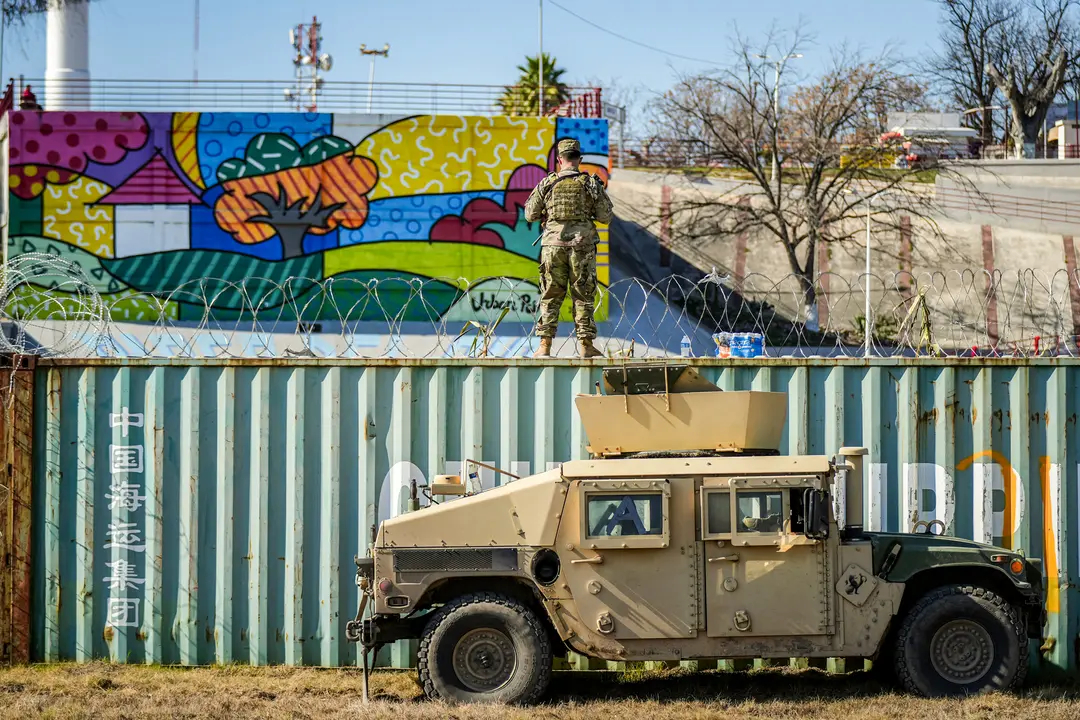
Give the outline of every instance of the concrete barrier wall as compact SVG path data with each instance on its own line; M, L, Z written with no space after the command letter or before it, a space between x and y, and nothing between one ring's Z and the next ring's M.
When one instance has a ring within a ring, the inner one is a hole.
M1076 223L1046 223L1013 217L1005 206L998 215L964 212L947 205L948 212L931 223L903 214L872 226L870 297L874 315L895 322L907 313L906 299L923 287L930 286L927 302L933 311L938 340L953 335L980 336L970 344L985 349L998 337L1010 351L1014 342L1030 353L1037 335L1043 348L1061 343L1075 350L1074 336L1080 335L1080 281L1073 233L1080 237L1080 213ZM801 290L779 240L764 231L725 236L700 227L686 204L746 191L744 184L715 177L692 184L679 176L637 171L616 171L609 186L617 211L616 250L659 280L666 273L687 273L686 265L707 272L714 266L732 278L729 284L751 299L767 300L786 317L797 317ZM865 259L864 220L854 219L851 224L852 241L819 247L814 272L821 274L818 310L823 325L838 331L854 332L865 312ZM661 245L667 243L676 258L670 267L661 267ZM1042 178L1011 178L1008 192L1022 190L1021 179L1034 183ZM988 192L999 192L979 175L980 186ZM964 333L953 333L951 326L968 328ZM989 276L996 278L993 292L988 287Z
M322 362L222 361L42 362L36 372L34 460L32 658L39 661L108 659L121 662L355 665L357 657L343 630L357 606L351 558L367 550L373 523L406 510L408 480L430 481L436 473L459 473L467 457L526 475L585 455L586 438L571 401L575 394L592 392L601 367L570 363L419 361ZM803 360L696 362L722 389L769 389L789 394L781 450L791 454L833 454L844 444L870 447L865 497L869 528L908 531L917 520L940 520L955 535L1003 545L1045 559L1052 647L1039 662L1075 672L1080 610L1077 570L1080 559L1080 364L1046 359L1019 362ZM408 664L408 648L401 645L379 657L381 663ZM485 469L479 478L486 488L502 480Z

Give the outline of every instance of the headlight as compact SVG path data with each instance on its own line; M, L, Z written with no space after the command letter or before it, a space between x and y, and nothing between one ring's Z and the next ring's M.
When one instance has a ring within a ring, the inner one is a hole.
M1026 567L1024 559L1014 555L998 554L990 555L990 560L994 563L1008 569L1014 576L1020 576L1024 574Z

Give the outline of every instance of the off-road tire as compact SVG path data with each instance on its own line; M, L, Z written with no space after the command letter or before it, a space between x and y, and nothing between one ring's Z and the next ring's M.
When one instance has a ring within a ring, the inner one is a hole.
M906 690L927 697L962 696L1011 689L1022 683L1027 673L1029 647L1026 630L1021 614L1006 600L994 593L981 587L966 585L950 585L933 590L918 600L905 617L899 629L894 649L896 676ZM959 659L972 664L974 668L952 668L952 679L936 668L947 664L944 651L948 640L940 640L939 631L948 634L946 624L960 620L967 625L958 630L967 636L963 642L970 646L972 637L979 638L974 644L981 648L974 662L969 654ZM956 681L966 672L974 673L964 682Z
M533 610L516 599L496 593L475 593L456 598L435 612L425 628L418 651L418 669L420 682L428 698L456 703L500 703L522 705L534 703L546 689L550 681L552 669L552 648L547 628ZM460 676L454 662L455 649L466 634L478 630L491 630L508 639L513 654L513 668L508 679L494 690L479 692L467 686Z

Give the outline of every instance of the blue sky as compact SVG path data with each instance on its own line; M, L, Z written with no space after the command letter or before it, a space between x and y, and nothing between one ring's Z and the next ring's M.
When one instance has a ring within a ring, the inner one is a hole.
M360 43L378 47L391 43L390 59L377 61L377 81L501 84L511 82L524 55L535 53L538 40L538 0L201 0L200 78L286 80L291 74L287 29L317 13L323 25L324 49L334 55L335 65L327 80L367 81L368 63L357 50ZM902 6L880 0L772 0L766 3L725 0L557 0L576 13L621 34L676 53L724 62L728 57L728 37L734 28L748 34L763 33L774 21L788 27L802 21L816 39L801 67L810 72L840 43L847 41L874 51L891 42L908 56L923 52L936 34L936 9L933 0L911 0ZM96 0L91 9L91 74L99 78L192 78L195 0ZM579 82L593 78L657 90L667 87L677 73L707 69L706 65L661 55L596 31L546 1L544 17L544 45L567 70L569 79ZM45 51L44 18L35 18L25 27L7 28L4 45L3 75L37 77L44 75Z

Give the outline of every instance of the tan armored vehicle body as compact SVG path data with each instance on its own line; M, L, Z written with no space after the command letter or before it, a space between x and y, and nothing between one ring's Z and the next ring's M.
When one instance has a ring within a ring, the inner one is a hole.
M349 635L367 650L398 639L419 638L419 674L427 695L457 701L532 702L550 681L552 655L570 651L613 661L815 657L870 658L894 670L908 690L928 695L960 694L1013 686L1026 672L1029 638L1039 638L1043 624L1041 564L1010 551L926 532L908 534L863 532L862 448L840 448L837 457L778 455L787 400L779 393L721 392L688 367L637 367L605 370L606 393L575 398L594 459L578 461L468 497L441 496L440 503L382 523L371 558L358 561L358 582L373 599L374 616L350 623ZM459 494L462 486L443 485L433 491Z

